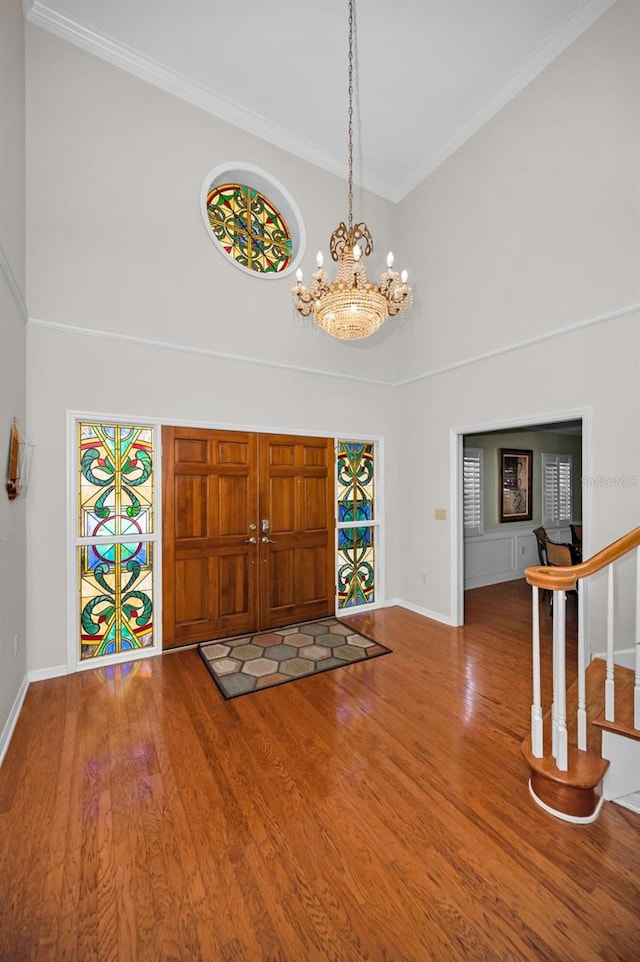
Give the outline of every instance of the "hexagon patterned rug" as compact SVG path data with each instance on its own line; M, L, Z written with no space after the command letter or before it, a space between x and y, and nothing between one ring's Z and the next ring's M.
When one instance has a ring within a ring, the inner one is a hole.
M376 657L390 652L391 650L359 634L335 617L228 639L206 642L199 645L200 655L224 697L228 699Z

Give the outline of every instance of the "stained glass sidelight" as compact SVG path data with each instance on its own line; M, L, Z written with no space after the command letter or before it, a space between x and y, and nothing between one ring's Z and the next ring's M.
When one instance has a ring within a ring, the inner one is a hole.
M292 254L292 240L290 230L281 213L269 199L257 190L243 184L231 183L213 187L207 194L207 213L212 232L226 253L235 259L239 264L259 273L275 273L283 271L290 265Z
M153 605L152 568L153 544L147 543L115 543L78 547L80 583L81 621L81 660L148 647L153 644L153 626L152 619Z
M82 660L140 649L153 645L153 551L154 527L153 434L149 427L81 422L78 426L78 538L77 556L80 611L80 656Z
M374 599L375 588L374 565L374 527L341 528L338 532L338 607L343 608L372 603Z
M338 514L338 521L355 523L374 520L374 443L339 442L337 454Z
M375 595L375 563L374 540L375 507L374 444L370 442L339 441L337 449L338 553L338 606L342 608L373 603Z

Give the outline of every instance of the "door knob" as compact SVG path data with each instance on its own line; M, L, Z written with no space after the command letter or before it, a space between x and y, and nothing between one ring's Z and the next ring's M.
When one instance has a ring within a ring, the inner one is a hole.
M276 543L276 540L270 538L266 536L262 536L261 540L263 544L272 543Z
M255 537L251 537L247 539L246 538L244 543L249 544L257 544L257 540Z

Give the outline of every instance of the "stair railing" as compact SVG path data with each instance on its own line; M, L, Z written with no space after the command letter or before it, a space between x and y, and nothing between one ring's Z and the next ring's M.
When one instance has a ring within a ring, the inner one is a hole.
M634 699L634 727L640 731L640 526L580 564L565 567L555 566L536 566L525 569L526 580L532 587L533 701L531 711L531 749L534 757L542 759L544 742L539 619L539 589L553 592L553 645L552 668L551 743L552 755L559 771L568 771L568 746L566 664L566 592L577 588L579 582L607 568L607 617L606 640L605 715L607 721L615 721L614 602L613 563L635 549L636 557L635 664ZM578 659L577 748L587 751L586 669L587 663L584 629L584 593L578 590Z

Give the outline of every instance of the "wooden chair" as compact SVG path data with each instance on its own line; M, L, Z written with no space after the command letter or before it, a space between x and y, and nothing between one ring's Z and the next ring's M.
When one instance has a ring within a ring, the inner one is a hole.
M546 547L548 536L546 530L543 526L540 526L532 530L536 538L540 565L543 566L548 566ZM540 594L541 601L544 601L548 593L552 599L552 593L545 589L541 589Z
M546 541L546 552L549 566L560 566L565 567L574 565L573 557L570 545L563 543L558 543L548 540Z
M574 556L572 550L572 545L564 543L558 543L548 540L546 541L546 552L549 566L554 566L569 567L575 565ZM553 593L551 593L550 614L553 615ZM575 594L577 598L577 590L575 589L565 593Z
M540 565L546 567L548 563L546 549L546 544L549 539L545 527L540 526L532 530L536 538Z

